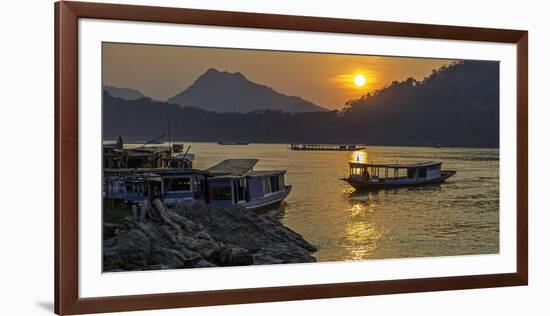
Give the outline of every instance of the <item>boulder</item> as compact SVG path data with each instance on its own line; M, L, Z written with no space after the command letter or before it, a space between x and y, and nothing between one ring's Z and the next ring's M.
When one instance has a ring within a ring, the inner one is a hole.
M115 226L109 224L103 241L103 257L104 271L118 271L233 266L260 264L311 262L317 261L311 254L317 249L295 232L287 228L274 218L256 214L239 206L221 208L198 202L179 206L174 208L168 208L156 199L152 204L148 203L139 207L139 212Z
M149 238L141 231L136 228L118 236L105 240L103 244L103 271L118 270L138 270L148 266L151 249L151 244Z
M272 216L260 215L236 205L225 208L221 208L197 202L195 204L178 207L175 212L197 224L200 224L209 235L216 240L229 244L233 244L243 248L254 254L255 260L266 261L262 256L268 256L278 263L313 262L317 260L310 254L318 249L305 240L302 236L283 225Z

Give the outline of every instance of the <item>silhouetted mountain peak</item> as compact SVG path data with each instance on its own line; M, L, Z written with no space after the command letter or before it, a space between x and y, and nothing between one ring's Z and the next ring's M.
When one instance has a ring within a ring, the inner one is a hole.
M327 110L299 97L285 95L274 90L270 87L253 82L247 79L244 74L237 72L220 71L214 68L209 68L206 72L201 75L192 85L172 98L168 99L168 102L178 104L183 107L192 106L215 112L248 112L258 110L277 110L285 112L305 112L324 111Z
M233 73L226 71L220 71L214 68L210 68L198 78L195 82L199 82L200 81L204 82L206 79L206 82L211 83L214 81L222 81L226 80L231 81L249 81L242 73L238 72Z
M220 71L214 68L210 68L202 75L216 75L221 73Z

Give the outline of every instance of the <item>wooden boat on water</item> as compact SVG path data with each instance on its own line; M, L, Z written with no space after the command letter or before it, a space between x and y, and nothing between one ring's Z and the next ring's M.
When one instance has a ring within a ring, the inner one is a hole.
M366 145L352 144L290 144L289 147L290 150L305 151L353 151L362 150L366 149Z
M385 164L362 162L349 162L349 177L340 179L347 182L357 190L376 190L380 189L405 187L441 183L450 177L456 174L456 171L441 169L442 162L437 162L429 161L425 162L408 164Z
M237 204L251 210L277 205L285 199L290 193L292 186L285 184L285 177L286 170L267 170L255 171L253 168L259 160L257 159L227 159L214 166L206 170L213 177L207 178L207 197L208 203L221 207L225 207L233 204Z
M240 175L230 175L213 177L208 179L208 198L209 204L215 205L221 207L237 204L251 210L263 208L281 203L289 194L292 188L292 185L285 185L284 180L284 170L271 170L269 171L253 171Z

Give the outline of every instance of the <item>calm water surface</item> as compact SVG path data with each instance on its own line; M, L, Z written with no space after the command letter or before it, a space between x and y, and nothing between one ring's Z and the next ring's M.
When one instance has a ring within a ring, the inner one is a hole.
M194 167L202 169L228 158L257 158L261 160L254 170L271 169L287 169L286 182L293 185L292 192L281 206L270 211L271 215L279 217L284 224L302 235L305 239L320 248L314 255L320 261L331 261L379 258L391 258L499 253L499 149L436 148L402 147L367 147L368 161L401 163L434 160L443 161L443 169L456 170L457 174L443 184L407 189L396 189L370 193L354 193L354 189L340 179L348 174L348 163L354 153L339 152L290 151L285 144L251 144L247 146L224 146L213 143L185 143L196 156Z

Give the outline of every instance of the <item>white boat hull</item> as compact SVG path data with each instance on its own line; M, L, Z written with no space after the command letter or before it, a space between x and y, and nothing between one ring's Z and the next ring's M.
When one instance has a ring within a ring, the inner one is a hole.
M281 203L289 194L292 188L292 185L286 185L284 190L272 193L263 197L264 198L254 199L253 201L245 202L238 204L250 210L258 209L275 205Z

